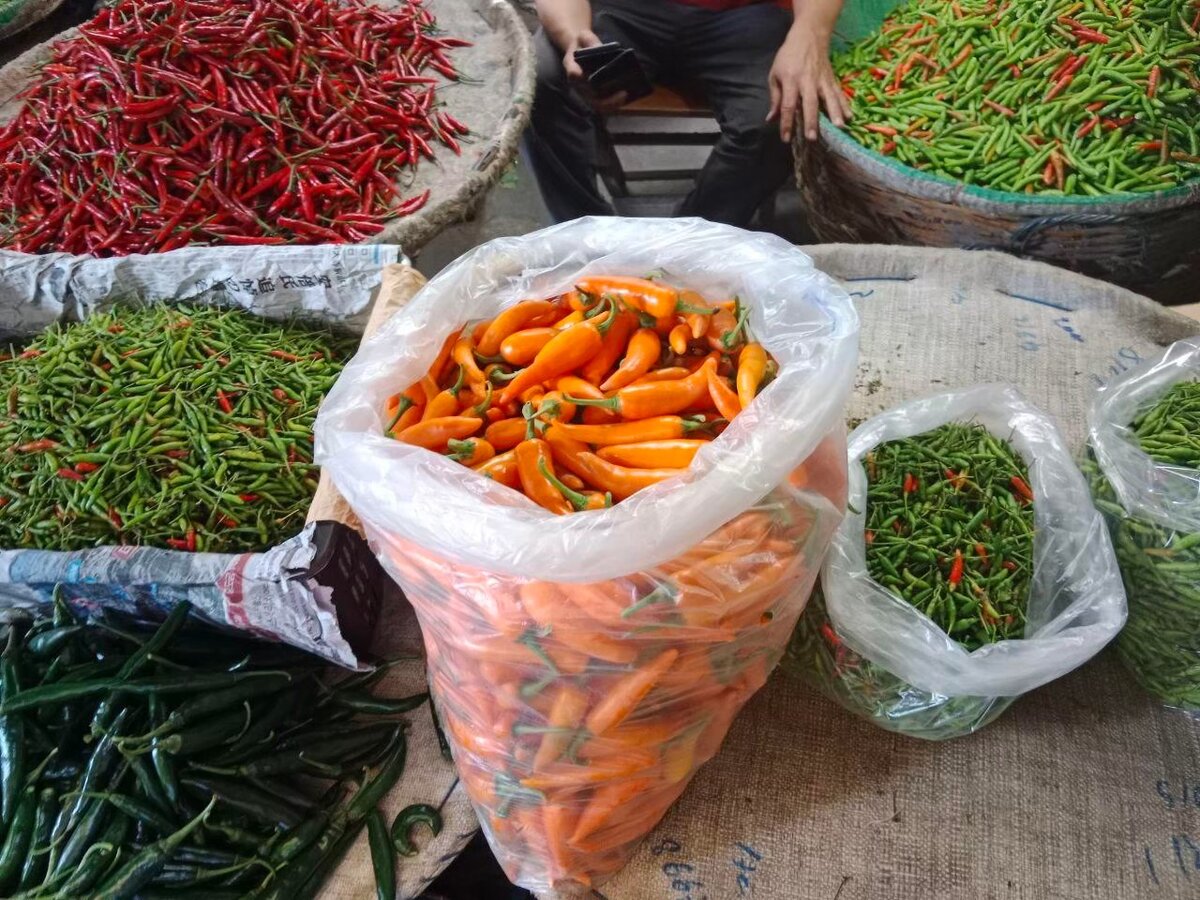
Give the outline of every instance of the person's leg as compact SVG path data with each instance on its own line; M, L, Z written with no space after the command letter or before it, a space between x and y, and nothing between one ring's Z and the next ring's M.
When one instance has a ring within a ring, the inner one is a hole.
M545 203L553 218L559 222L585 215L613 215L612 206L601 195L596 184L594 113L589 105L571 85L563 70L561 53L540 29L535 36L537 86L530 125L525 134L525 150ZM660 54L671 45L673 37L670 14L671 3L647 3L642 0L601 0L593 3L593 30L603 42L615 41L634 51L651 82L657 77Z
M785 182L792 165L791 149L780 140L777 123L765 122L770 105L768 73L792 20L788 12L767 1L723 12L705 12L693 19L684 39L687 52L680 56L685 75L704 86L722 132L692 191L679 207L678 214L700 216L715 221L742 226L748 224L758 207Z
M597 188L594 168L595 138L592 111L571 87L562 66L562 55L540 29L534 37L537 80L536 93L529 126L524 137L526 154L547 208L555 221L560 222L586 215L613 215L613 209L602 197Z

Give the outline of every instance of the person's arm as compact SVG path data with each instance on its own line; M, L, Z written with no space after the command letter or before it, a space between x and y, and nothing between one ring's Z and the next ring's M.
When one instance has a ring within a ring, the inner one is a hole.
M849 105L833 72L829 57L829 49L832 32L842 6L842 0L793 0L794 21L776 57L769 76L771 103L768 121L779 117L781 139L790 141L798 111L806 139L815 140L818 135L818 115L822 105L833 123L841 127L850 116Z
M578 80L583 78L583 72L574 59L575 50L600 44L600 40L592 31L592 13L589 0L537 0L536 5L539 20L548 37L563 54L563 67L570 78Z

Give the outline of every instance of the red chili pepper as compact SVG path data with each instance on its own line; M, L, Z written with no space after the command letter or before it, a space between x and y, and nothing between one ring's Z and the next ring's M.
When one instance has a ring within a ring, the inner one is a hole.
M233 406L227 394L222 389L218 389L216 393L218 404L222 411L228 414L233 412Z
M865 543L868 545L873 545L875 538L875 532L871 530L866 530L864 534Z
M41 439L18 445L13 448L15 452L22 453L29 453L42 452L53 449L59 446L58 442L47 438Z
M70 468L62 467L57 470L57 475L62 478L81 482L84 481L84 476Z
M165 456L176 459L185 459L189 456L189 451L184 449L174 449L165 451Z
M230 516L224 515L218 519L218 523L227 528L234 528L238 527L238 522Z
M1101 120L1099 116L1094 116L1086 122L1077 130L1076 135L1079 138L1083 138L1093 130L1099 124Z
M252 493L243 493L238 496L245 503L252 503L256 502L260 499L259 495Z
M1161 68L1158 64L1151 68L1148 78L1146 95L1149 99L1153 99L1156 93L1161 74Z
M1014 571L1017 569L1017 565L1014 561L1006 560L1001 564L1003 568L1009 571Z
M910 473L906 473L903 482L903 492L906 494L912 493L918 490L919 486L918 480Z
M1026 503L1033 502L1034 498L1033 493L1031 489L1024 479L1019 476L1012 476L1011 483L1014 491L1021 500Z
M197 547L197 537L195 527L189 527L186 533L185 542L186 549L191 552L195 552Z
M822 622L820 630L826 641L833 647L837 647L843 644L841 640L828 622Z
M291 402L291 399L284 389L280 388L274 388L272 393L276 400L283 403L287 403Z
M948 577L948 583L953 590L961 581L964 573L964 561L961 549L956 549L954 559Z
M166 542L169 548L175 550L184 551L189 550L188 542L186 539L174 538L167 538Z
M74 467L75 471L81 474L88 474L97 471L100 467L98 464L86 461L82 461L75 464Z
M123 528L123 519L113 507L109 507L107 511L107 517L115 529L120 530Z
M280 350L276 349L268 352L268 355L280 359L291 362L295 362L299 360L299 357L293 354Z
M974 547L976 555L980 560L982 565L987 568L989 559L986 547L981 543L976 543Z
M948 468L944 471L947 479L956 490L960 490L965 484L967 480L966 474L957 472Z

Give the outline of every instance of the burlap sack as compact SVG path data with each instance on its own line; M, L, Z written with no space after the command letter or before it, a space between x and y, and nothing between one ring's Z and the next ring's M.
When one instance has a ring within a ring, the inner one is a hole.
M440 836L431 840L424 830L417 831L416 841L423 850L414 858L400 858L397 879L397 897L414 898L455 858L478 829L476 817L452 764L442 757L427 704L409 715L408 755L403 777L380 806L389 825L400 810L411 803L428 803L440 809L444 824ZM391 669L375 691L382 696L400 697L427 689L421 635L411 608L396 591L385 599L372 652L384 659L406 654L415 657ZM365 830L319 895L320 900L363 900L374 895L375 882ZM363 336L372 334L392 312L404 305L424 283L424 278L408 265L394 264L384 267L379 293ZM308 516L309 521L335 520L361 531L357 518L323 473Z
M876 729L778 671L735 721L719 755L699 771L689 788L623 871L601 889L607 900L670 900L753 897L763 900L975 900L981 898L1044 900L1129 900L1200 897L1200 726L1186 715L1160 709L1108 653L1069 676L1023 697L998 721L972 736L939 744L910 739ZM819 268L841 279L855 297L862 320L860 371L848 414L856 420L932 391L990 381L1013 382L1038 406L1056 416L1073 451L1082 451L1088 403L1094 387L1160 346L1200 331L1200 326L1128 292L1045 265L991 253L874 246L828 245L806 248Z

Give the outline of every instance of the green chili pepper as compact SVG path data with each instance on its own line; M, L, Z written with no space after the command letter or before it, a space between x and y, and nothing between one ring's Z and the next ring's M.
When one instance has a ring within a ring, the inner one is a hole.
M368 813L366 820L369 844L376 885L376 900L396 900L395 852L383 816L379 809L375 808Z
M418 851L412 841L412 831L418 825L426 825L435 837L441 832L443 823L440 813L435 807L427 804L413 804L404 808L396 817L391 828L391 839L397 852L404 856L414 856Z

